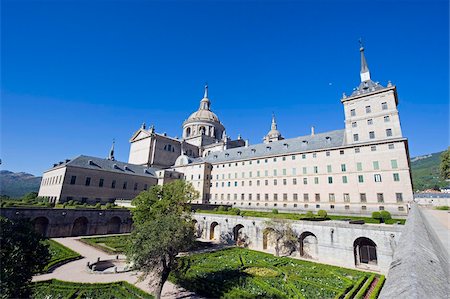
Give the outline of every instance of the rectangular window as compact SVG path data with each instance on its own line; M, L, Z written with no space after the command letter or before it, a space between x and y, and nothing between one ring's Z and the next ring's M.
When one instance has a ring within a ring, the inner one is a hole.
M286 169L282 169L282 174L284 175L288 174L286 172Z
M373 152L377 150L377 147L375 146L371 146L371 151Z
M134 186L134 187L135 192L138 188L138 183L135 183Z
M386 129L386 135L387 137L391 137L392 135L392 129Z
M331 184L333 183L333 179L330 175L330 177L328 177L328 183Z
M115 189L116 185L116 180L113 180L111 184L111 188L114 189Z
M307 168L305 167L303 167L303 174L307 174Z
M273 194L273 200L276 201L278 200L278 194L274 193L276 194Z
M123 189L127 189L127 182L124 182L123 185Z
M379 174L374 174L374 178L375 182L382 182L381 175Z
M330 156L330 152L328 150L326 153L327 158L328 157Z
M265 170L264 173L267 178L268 175L268 170Z
M320 202L320 193L316 193L315 196L315 200L316 202Z
M241 200L244 200L245 198L245 194L243 192L241 195Z
M342 172L346 172L346 164L341 164L341 170Z
M294 155L292 155L292 160L295 160L296 158L296 156Z
M388 108L387 102L383 102L382 105L382 110L387 110Z
M342 176L342 181L344 184L348 183L348 179L347 176Z
M274 184L276 187L277 183L277 179L274 179Z
M364 181L364 176L362 175L358 175L358 181L359 183L363 183Z
M369 138L371 139L375 139L375 132L374 131L370 131L369 134Z
M148 189L148 185L146 184L145 183L144 188L143 190L147 190Z
M283 179L283 185L287 185L287 179Z
M357 162L356 167L357 165L357 171L362 171L362 163L361 162Z
M319 184L319 179L320 178L316 177L314 179L314 184Z
M393 180L397 182L400 181L399 174L397 173L393 173Z
M352 127L355 128L357 127L357 122L352 122Z
M238 186L238 182L236 180L234 183L235 188L236 187Z
M363 203L367 202L366 193L360 193L360 199L361 203Z
M389 144L388 147L390 149L394 149L395 148L394 144Z
M314 169L314 173L317 174L318 172L318 168L319 167L315 166L312 168Z
M344 153L344 150L340 150L340 155L344 155L345 151Z
M256 182L258 187L259 185L260 187L260 180L258 180Z
M265 201L268 201L269 199L269 194L266 193L265 196Z
M374 170L378 170L379 168L379 162L377 161L373 161L373 168Z
M377 193L377 202L380 203L384 203L384 197L383 193Z
M355 151L355 153L360 153L360 148L358 147L354 149Z
M294 175L295 177L296 173L296 168L292 168L292 175Z
M329 202L335 202L335 194L333 193L329 193Z
M260 194L258 194L260 193L256 194L256 200L259 201L260 201Z
M276 176L277 176L277 170L275 168L273 171L273 175Z
M371 106L369 105L370 106L366 106L365 109L366 113L371 113Z
M350 112L351 116L356 116L356 114L355 109L351 109Z
M303 196L304 201L307 202L309 201L309 194L308 193L304 193Z
M85 186L90 186L91 178L90 177L86 177Z
M104 179L102 178L100 178L99 181L99 187L103 187L104 183Z
M350 197L349 193L344 193L343 196L344 202L350 202Z
M368 125L373 125L373 119L368 119L367 122Z
M391 160L391 165L392 169L397 169L398 167L398 165L397 160Z
M390 116L384 116L384 122L390 122Z
M70 184L73 185L76 183L76 176L71 176Z
M288 193L283 193L283 201L287 201L287 196L288 198L287 194Z
M331 165L327 165L327 172L330 173L332 172L332 166Z
M268 186L268 180L265 180L265 185Z
M317 156L317 154L315 153L313 153L313 158L316 158Z
M307 178L303 178L303 184L306 185L307 183Z
M297 179L295 178L293 178L293 185L297 185Z
M403 198L402 193L396 193L396 199L397 203L401 203L403 202Z
M293 194L293 199L294 201L298 201L298 194L296 193Z
M353 140L355 141L359 141L359 135L357 134L353 134Z
M302 159L306 159L306 154L302 154Z

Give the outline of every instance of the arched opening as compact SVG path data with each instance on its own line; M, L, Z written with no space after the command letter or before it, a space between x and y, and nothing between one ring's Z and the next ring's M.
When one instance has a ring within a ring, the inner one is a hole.
M233 240L237 242L238 241L242 239L243 239L244 235L243 234L243 230L244 226L240 224L237 224L233 229Z
M361 264L373 265L377 265L377 252L376 245L371 239L364 237L360 237L355 240L353 245L354 249L355 266L356 265L357 266Z
M215 240L218 234L217 235L216 230L219 230L220 227L219 227L217 222L212 222L210 226L210 234L209 239L211 240Z
M263 250L273 249L272 248L272 244L273 246L275 241L274 238L274 233L273 235L274 230L271 228L266 228L263 232Z
M206 131L205 127L203 126L202 125L199 129L200 135L205 135Z
M317 259L318 255L318 244L317 237L312 233L308 231L306 231L301 234L299 238L300 248L300 256L304 258L315 259Z
M116 216L114 216L108 221L107 226L107 233L110 234L116 234L120 233L121 221L120 217Z
M88 230L88 219L85 217L80 217L76 219L75 220L72 227L72 231L71 235L74 236L79 236L86 235Z
M191 129L189 126L187 129L186 127L185 136L188 137L191 135Z
M40 216L42 217L40 217L35 218L32 222L33 226L35 231L45 237L47 236L48 227L49 225L49 221L47 217Z

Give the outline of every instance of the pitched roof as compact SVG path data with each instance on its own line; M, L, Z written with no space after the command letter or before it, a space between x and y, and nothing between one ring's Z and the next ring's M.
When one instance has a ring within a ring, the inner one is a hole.
M70 166L83 168L88 169L106 171L119 173L124 174L135 175L149 177L156 177L156 168L149 168L144 166L131 164L124 162L110 160L102 158L95 157L89 156L81 155L73 159L68 159L63 162L60 162L54 165L51 169L59 168L65 166Z
M193 159L193 163L199 163L203 162L216 163L239 160L259 158L267 156L279 155L303 152L338 147L344 145L345 130L337 130L313 135L302 136L294 138L276 141L265 144L263 143L243 147L233 148L218 152L213 152L205 157Z

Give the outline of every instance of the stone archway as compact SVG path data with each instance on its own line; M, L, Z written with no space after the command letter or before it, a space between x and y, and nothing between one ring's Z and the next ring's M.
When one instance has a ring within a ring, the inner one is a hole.
M72 229L71 236L80 236L87 235L88 229L88 220L85 216L76 218L73 224Z
M240 224L237 224L233 229L233 240L237 242L238 241L244 238L244 236L243 232L244 226Z
M45 237L46 237L48 232L49 222L48 218L43 216L42 216L35 218L32 222L33 226L35 231Z
M107 226L107 233L110 234L116 234L120 233L121 224L121 220L120 217L116 216L114 216L108 221Z
M212 222L210 226L210 230L209 239L212 240L216 240L218 236L218 232L220 228L219 224L218 223L214 221L215 222Z
M360 237L355 240L353 244L354 252L355 265L357 266L362 264L371 265L377 265L377 246L375 242L368 238L364 237Z
M312 232L306 231L301 234L299 238L300 248L300 256L304 258L313 259L317 259L318 257L318 242L317 238Z
M269 250L276 249L273 247L277 244L273 244L277 241L274 240L274 230L271 228L265 228L263 232L263 250Z

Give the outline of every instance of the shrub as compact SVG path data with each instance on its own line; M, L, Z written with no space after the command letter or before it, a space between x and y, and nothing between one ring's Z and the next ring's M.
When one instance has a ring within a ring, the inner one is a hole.
M381 220L382 218L380 212L375 211L375 212L372 213L372 218L374 219Z
M374 288L369 298L371 299L375 299L378 298L379 292L380 292L382 287L384 284L385 280L385 276L383 274L379 279L379 280L377 284Z
M218 211L218 208L216 207L217 208L213 208L213 211Z
M278 214L278 210L276 209L272 209L272 213L274 214Z
M98 204L95 204L94 208L99 209L101 208L101 203L96 203Z
M240 215L241 212L239 208L232 208L230 211L231 213L236 215Z
M312 211L308 211L305 215L305 219L306 218L310 219L314 217L314 213Z
M217 209L217 211L226 211L225 207L221 206L220 205Z
M70 200L66 203L70 206L73 206L74 204L74 200Z
M106 209L110 209L113 208L113 204L111 203L107 203L105 207Z
M386 220L390 220L392 218L390 212L386 211L382 211L381 210L380 215L384 223Z
M327 216L327 212L324 210L319 210L317 214L320 218L326 218Z

